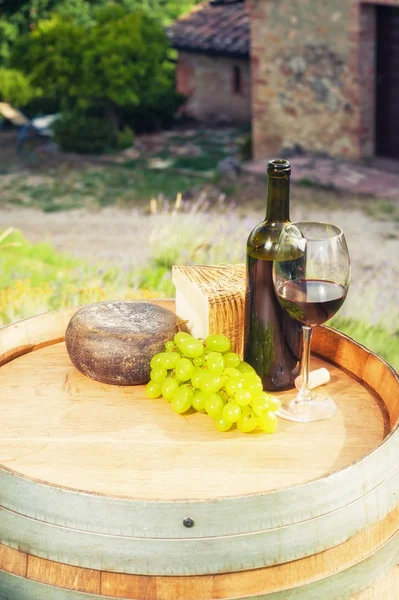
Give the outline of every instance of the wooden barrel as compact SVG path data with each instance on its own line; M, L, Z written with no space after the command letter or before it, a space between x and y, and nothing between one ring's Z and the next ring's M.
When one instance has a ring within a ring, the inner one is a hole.
M79 600L118 598L140 600L228 600L245 598L279 600L397 600L399 585L399 431L399 376L379 357L345 336L326 328L317 329L314 336L312 368L326 366L332 376L327 388L337 401L339 411L331 420L307 424L280 421L279 432L271 436L261 432L245 435L236 430L221 434L206 414L176 415L164 399L146 400L142 387L119 387L102 384L83 377L71 364L62 339L73 309L53 312L0 329L0 600Z

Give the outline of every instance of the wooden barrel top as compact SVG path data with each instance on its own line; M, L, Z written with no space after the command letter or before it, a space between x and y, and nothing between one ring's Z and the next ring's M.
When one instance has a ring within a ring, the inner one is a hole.
M212 420L206 415L194 412L181 416L172 411L169 403L163 399L150 400L145 397L144 386L113 386L99 383L84 376L72 365L62 341L23 355L0 367L0 413L0 465L21 475L54 486L116 497L158 501L183 500L205 500L263 493L280 488L295 486L317 479L344 468L372 452L384 439L390 430L385 405L376 394L345 372L317 357L312 358L312 368L327 367L332 379L325 387L338 403L338 414L333 418L322 422L303 424L280 420L278 434L269 435L259 431L254 434L243 434L236 429L223 434L217 431ZM293 391L286 391L280 397L292 395Z
M121 387L105 385L86 378L73 367L66 352L62 336L75 309L67 309L29 319L0 329L0 505L0 541L7 546L44 558L84 568L147 575L191 575L243 571L299 559L337 546L385 517L396 508L399 485L399 376L386 362L348 338L325 327L315 330L312 368L328 367L332 380L325 386L338 403L338 413L328 420L307 425L280 420L279 432L273 435L262 433L218 432L208 416L196 413L176 415L165 399L149 400L144 396L143 387ZM193 518L194 527L184 527L185 517ZM174 303L160 302L171 309Z

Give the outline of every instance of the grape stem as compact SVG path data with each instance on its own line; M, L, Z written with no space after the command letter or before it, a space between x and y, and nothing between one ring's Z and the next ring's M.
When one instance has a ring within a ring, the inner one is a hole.
M182 327L181 326L189 322L189 320L182 320L176 323L176 325L179 333L180 332L182 331Z

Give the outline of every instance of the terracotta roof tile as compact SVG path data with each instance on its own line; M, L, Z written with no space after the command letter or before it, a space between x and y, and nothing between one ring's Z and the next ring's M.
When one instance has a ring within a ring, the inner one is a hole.
M250 19L244 0L209 0L197 6L189 13L181 17L167 29L168 36L171 42L176 49L215 55L242 57L248 57L250 50Z

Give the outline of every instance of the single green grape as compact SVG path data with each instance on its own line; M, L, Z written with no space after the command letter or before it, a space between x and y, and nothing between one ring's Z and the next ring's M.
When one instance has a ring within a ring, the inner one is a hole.
M241 373L241 374L240 378L246 388L248 384L249 385L255 383L253 382L257 383L261 390L263 389L262 382L261 378L255 373Z
M273 412L277 411L281 407L281 403L278 397L271 395L269 395L269 410Z
M194 391L194 396L192 401L192 405L195 410L199 412L206 412L205 405L206 400L209 396L200 391L196 391L195 393Z
M192 389L186 384L183 384L176 390L172 397L171 402L172 409L176 412L180 414L186 412L191 407L194 394Z
M209 395L217 393L221 389L223 381L221 376L210 373L208 371L204 370L202 375L200 387L201 391Z
M160 397L162 393L162 388L160 384L153 381L151 381L147 383L145 390L146 396L151 399L154 399Z
M168 378L163 382L162 387L162 395L166 400L170 401L177 390L179 386L179 384L176 380L171 378Z
M226 352L230 350L231 346L230 340L225 336L221 334L208 335L205 341L206 346L212 350L218 352Z
M255 396L252 400L252 407L255 413L259 416L261 416L261 415L269 410L269 401L270 395L265 392L261 392Z
M256 372L254 368L248 363L242 360L237 369L243 373L252 373L256 374Z
M242 414L240 418L238 419L237 423L237 427L241 432L245 433L249 433L253 431L258 425L258 418L252 413L248 413L250 414Z
M174 337L174 343L179 346L179 345L183 340L192 338L193 337L189 334L185 332L178 332Z
M274 412L268 411L264 413L259 417L259 422L261 429L267 433L271 434L276 432L278 428L278 420Z
M226 367L222 374L227 376L230 378L240 378L241 376L242 375L238 369L231 367Z
M150 373L150 379L155 382L158 383L162 384L162 382L166 379L167 375L167 372L165 368L157 366L152 369Z
M241 380L236 378L231 378L225 385L225 389L228 395L232 397L234 397L236 393L239 389L243 389L243 384Z
M199 367L203 365L204 364L204 360L203 356L198 356L200 357L195 357L193 360L193 364L197 367Z
M225 420L232 422L232 423L237 422L241 415L241 409L239 405L234 402L227 402L224 407L223 410L222 415Z
M225 432L232 428L232 424L233 426L232 422L226 420L222 417L218 417L215 421L215 424L218 430L222 432Z
M210 372L219 375L224 371L225 367L225 362L222 354L218 352L210 352L207 357L207 367Z
M250 404L252 400L252 396L249 390L243 389L237 389L237 390L234 395L235 400L238 405L241 406L249 405Z
M196 367L193 374L191 378L191 384L192 384L194 388L199 389L201 388L201 383L204 370L198 367Z
M174 341L169 341L165 343L165 350L168 352L173 352L175 348L175 344Z
M179 358L176 364L175 369L175 375L178 380L183 381L187 381L191 378L194 373L195 368L192 362L188 358Z
M244 389L245 389L250 392L252 399L256 398L263 390L262 384L258 382L254 382L250 383L244 384Z
M182 340L179 344L179 348L184 356L190 358L195 358L199 357L203 354L204 350L204 346L202 342L198 339L191 337L193 338Z
M205 409L208 415L214 420L221 416L224 405L224 401L220 395L215 393L207 397L205 404Z
M167 369L171 369L175 368L177 363L181 357L179 353L175 352L167 352L163 354L163 366Z
M165 353L156 353L152 358L150 362L150 365L151 369L155 369L154 368L159 366L163 366L163 357Z
M240 364L241 360L238 354L234 352L227 352L223 354L223 356L226 367L237 368Z

